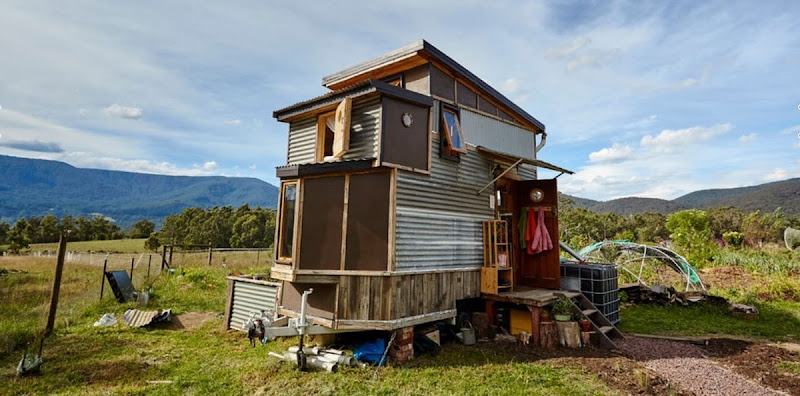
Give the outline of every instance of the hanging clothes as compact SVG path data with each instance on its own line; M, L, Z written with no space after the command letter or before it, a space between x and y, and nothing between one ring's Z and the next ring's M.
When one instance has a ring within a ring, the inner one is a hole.
M528 210L524 208L520 212L520 217L518 225L519 233L519 239L520 246L524 249L527 247L526 238Z
M536 222L535 233L531 243L528 249L529 254L535 254L552 249L553 247L552 240L549 234L549 232L545 224L545 216L544 211L540 206L536 215Z
M532 208L526 208L524 209L527 213L526 222L527 223L525 237L526 242L525 244L526 248L528 254L534 254L533 246L533 242L535 238L537 225L536 217L535 212Z

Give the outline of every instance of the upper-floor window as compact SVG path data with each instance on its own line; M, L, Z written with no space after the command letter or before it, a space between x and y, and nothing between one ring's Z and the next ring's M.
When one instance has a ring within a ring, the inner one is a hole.
M277 252L278 259L287 260L291 260L293 249L293 240L295 225L295 215L297 188L297 181L287 182L282 184L281 188L278 235Z
M317 128L316 151L316 162L328 161L340 158L346 153L349 147L349 140L352 98L345 98L339 105L335 111L324 113L318 116Z
M447 107L442 107L442 119L444 130L443 136L444 135L447 145L448 150L450 155L465 154L467 153L464 141L458 114L457 111Z

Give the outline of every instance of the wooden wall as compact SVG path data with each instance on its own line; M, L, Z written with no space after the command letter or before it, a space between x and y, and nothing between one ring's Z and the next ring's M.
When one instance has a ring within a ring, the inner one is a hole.
M314 295L320 290L320 294L315 301L313 315L322 318L345 322L358 321L363 328L374 328L378 329L402 327L402 320L414 317L418 317L418 324L437 319L433 315L449 310L455 310L457 300L480 297L480 271L447 272L383 276L337 276L338 285L326 284L304 284L285 282L282 305L291 311L299 312L299 299L302 291L310 287L314 288ZM337 290L336 299L331 298L330 290ZM432 315L431 320L425 320L424 315ZM392 320L394 324L378 323Z

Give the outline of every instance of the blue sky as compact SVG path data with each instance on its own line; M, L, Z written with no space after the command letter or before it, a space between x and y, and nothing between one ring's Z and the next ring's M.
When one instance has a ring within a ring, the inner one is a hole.
M423 37L506 95L547 125L548 142L539 158L577 171L577 175L559 178L562 191L596 200L635 195L670 199L698 189L750 185L800 176L800 2L605 1L534 3L463 1L324 2L312 6L296 2L148 2L40 2L4 0L0 14L0 154L61 160L76 166L168 174L252 176L276 184L274 168L285 163L287 125L271 119L272 110L324 93L320 78Z

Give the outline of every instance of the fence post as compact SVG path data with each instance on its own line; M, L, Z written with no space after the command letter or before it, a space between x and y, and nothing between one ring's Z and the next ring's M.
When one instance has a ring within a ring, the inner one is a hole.
M101 276L101 285L100 296L100 300L102 300L104 288L105 280L105 273L106 273L108 257L106 255L106 258L104 259L102 275Z
M208 266L211 266L212 264L212 254L213 248L212 250L212 245L209 241L208 250Z
M169 254L169 260L167 266L170 268L172 268L172 261L173 255L174 245L170 245Z
M161 265L161 272L163 272L166 262L166 249L167 249L166 245L164 245L162 246Z
M150 273L151 271L151 266L152 256L150 253L148 256L148 267L146 279L149 280Z
M132 256L131 261L130 275L131 283L133 282L133 278L134 264L134 259Z
M50 334L53 330L58 301L65 256L66 251L67 237L66 233L62 233L60 237L59 243L57 260L55 274L52 291L47 323L45 331L45 336Z

